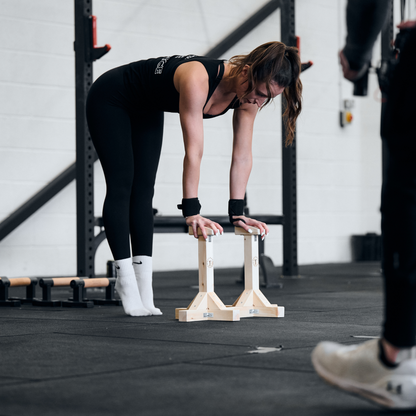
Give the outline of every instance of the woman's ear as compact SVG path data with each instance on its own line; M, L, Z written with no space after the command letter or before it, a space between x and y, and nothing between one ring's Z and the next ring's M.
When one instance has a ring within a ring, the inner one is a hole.
M246 64L243 68L243 69L241 73L242 75L247 76L249 68L250 68L250 66Z
M239 78L241 85L245 84L248 80L248 71L250 67L249 65L245 65L239 75Z

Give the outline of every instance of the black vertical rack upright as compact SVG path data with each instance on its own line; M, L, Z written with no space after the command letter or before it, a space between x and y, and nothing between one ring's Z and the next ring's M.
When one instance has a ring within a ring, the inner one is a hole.
M282 272L283 276L298 276L297 246L297 177L296 142L296 131L292 146L285 147L286 128L282 119L282 161L283 215L284 219L283 230L283 265ZM297 47L297 39L295 35L295 0L285 0L281 2L281 41L288 46ZM285 99L282 94L282 114L284 113L286 105Z
M89 89L93 81L93 61L101 57L110 50L110 46L96 47L96 20L92 13L92 0L75 0L75 41L74 45L75 53L76 101L76 201L77 223L77 276L84 276L95 277L94 265L96 249L104 237L102 232L95 238L94 228L95 226L94 207L94 163L97 157L88 129L86 119L86 100Z

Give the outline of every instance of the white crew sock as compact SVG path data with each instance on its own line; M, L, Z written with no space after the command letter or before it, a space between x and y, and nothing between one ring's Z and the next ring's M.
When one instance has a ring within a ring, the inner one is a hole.
M133 267L132 268L131 258L125 258L127 259L116 260L115 263L117 271L117 279L115 288L121 299L125 313L132 316L146 316L151 315L151 312L144 307L137 285Z
M139 256L133 256L133 267L136 277L137 284L144 307L148 310L154 315L162 315L162 311L154 306L152 283L152 274L153 270L152 263L152 257L148 256L141 255Z

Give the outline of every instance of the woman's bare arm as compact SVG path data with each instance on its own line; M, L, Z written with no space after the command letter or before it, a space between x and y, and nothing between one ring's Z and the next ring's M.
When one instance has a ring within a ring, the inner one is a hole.
M203 110L208 93L208 75L203 65L198 62L190 62L180 66L177 70L174 77L174 84L180 95L179 104L179 108L180 120L183 134L185 153L183 167L183 197L185 199L198 197L198 190L200 175L200 168L203 152L204 143L203 120ZM208 227L213 229L214 233L222 233L223 229L220 225L205 218L199 215L194 215L186 218L186 223L193 227L195 237L197 238L197 229L200 228L205 238L207 238L204 227Z
M258 110L257 106L252 104L245 104L234 111L233 122L233 150L231 167L230 172L230 199L243 199L252 167L252 141L254 121ZM247 230L252 226L259 228L262 236L268 233L268 228L266 224L244 216L239 216L236 218L242 218L246 222L239 221L235 224Z

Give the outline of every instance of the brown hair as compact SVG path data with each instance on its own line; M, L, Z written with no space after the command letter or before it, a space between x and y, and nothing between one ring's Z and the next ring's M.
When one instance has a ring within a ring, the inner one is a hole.
M268 97L262 108L272 100L270 85L273 82L284 88L284 96L286 100L286 107L283 116L286 128L287 136L285 142L286 146L291 145L293 141L295 130L296 120L302 109L302 84L300 80L301 65L297 47L288 47L283 43L275 41L276 42L269 42L259 46L247 55L237 55L232 57L229 61L233 66L230 74L231 78L237 78L241 73L246 65L248 65L247 84L247 90L242 98L249 94L255 89L257 84L265 81Z

